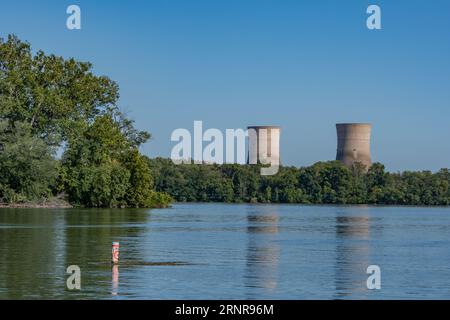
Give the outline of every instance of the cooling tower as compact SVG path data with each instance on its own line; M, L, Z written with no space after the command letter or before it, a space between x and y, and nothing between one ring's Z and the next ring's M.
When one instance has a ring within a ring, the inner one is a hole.
M367 170L371 165L371 154L370 150L371 128L371 124L351 123L347 124L336 124L338 141L337 144L337 153L336 160L342 161L346 166L351 167L355 162L359 162L366 166Z
M280 138L281 128L276 126L249 126L248 129L249 136L248 157L247 164L255 164L260 163L267 164L269 163L273 166L278 166L280 163ZM266 158L266 162L265 162L263 158Z

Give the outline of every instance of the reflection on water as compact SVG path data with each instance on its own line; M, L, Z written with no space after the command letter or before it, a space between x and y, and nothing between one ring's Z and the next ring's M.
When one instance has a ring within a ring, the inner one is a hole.
M173 208L158 210L44 210L0 209L0 299L210 299L450 299L450 208L414 208L350 207L283 205L176 204ZM380 265L382 272L382 290L368 290L366 268L371 264ZM66 288L66 267L77 264L81 270L81 291L71 291ZM110 265L112 241L119 241L121 248L120 265Z
M335 277L336 295L339 299L347 297L357 293L359 298L367 298L367 288L364 287L367 278L366 273L366 268L370 265L369 258L369 252L370 248L368 240L370 239L370 219L367 207L358 207L357 211L353 208L343 208L337 212L336 221L336 258Z
M6 215L5 210L1 210L0 220L1 224L0 235L0 297L15 299L27 295L31 298L39 296L40 292L47 292L65 285L65 279L61 276L64 272L65 259L64 255L66 244L66 236L64 227L64 216L40 215L29 214L25 215L19 210L8 210ZM10 291L6 288L15 288Z
M115 296L118 294L119 284L119 266L116 264L115 263L112 267L112 295Z
M247 218L247 234L248 238L247 253L247 260L245 278L245 287L263 288L272 291L277 287L279 253L280 249L278 244L275 242L277 238L279 215L276 206L249 206ZM248 296L249 299L258 297Z

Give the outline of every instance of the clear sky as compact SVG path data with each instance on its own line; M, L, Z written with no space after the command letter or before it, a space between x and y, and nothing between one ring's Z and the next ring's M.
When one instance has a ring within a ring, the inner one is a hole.
M34 49L42 49L46 52L92 62L96 73L108 76L119 83L121 90L120 106L136 123L139 128L149 130L154 138L141 149L147 155L169 157L174 144L170 140L171 132L178 127L192 129L194 120L203 120L205 128L244 128L248 125L279 125L283 127L281 145L282 162L287 165L309 165L317 161L334 159L336 147L335 122L373 122L372 160L383 162L389 170L437 170L442 167L450 167L450 1L446 0L374 0L310 1L290 0L152 0L114 1L16 0L2 2L0 9L0 36L14 33L31 43ZM366 10L369 4L378 4L382 11L382 30L371 31L366 28ZM82 30L71 31L66 28L66 8L71 4L80 5L82 12Z

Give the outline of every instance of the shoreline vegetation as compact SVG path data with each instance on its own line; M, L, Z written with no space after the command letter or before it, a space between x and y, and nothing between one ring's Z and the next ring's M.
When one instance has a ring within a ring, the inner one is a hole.
M4 208L19 209L70 209L74 207L65 200L59 199L56 197L51 197L53 198L45 199L39 201L19 203L0 203L0 209Z
M334 205L384 205L407 206L450 206L450 169L442 169L435 173L428 171L409 171L394 173L386 172L383 164L375 162L369 170L357 162L352 168L348 168L338 161L319 162L311 166L305 167L280 167L278 174L271 176L260 176L260 165L241 165L235 164L213 165L201 165L195 164L175 165L170 159L156 158L148 160L149 166L155 178L155 187L156 191L167 193L176 201L181 202L263 203L284 203Z
M6 39L0 38L0 202L7 206L39 206L43 207L67 206L66 202L75 207L104 207L111 208L133 207L148 208L169 206L171 199L169 195L155 192L152 175L144 157L139 151L139 147L150 139L150 133L135 129L133 121L119 110L119 85L106 76L98 76L93 73L91 64L32 50L31 45L10 34ZM60 199L55 202L54 196L65 194L64 202Z
M372 205L395 206L450 206L450 169L442 169L435 173L429 171L393 173L386 172L383 164L375 163L368 171L364 166L357 164L352 168L348 168L338 161L319 162L309 167L280 167L279 174L272 176L260 176L261 165L217 164L174 164L171 159L161 158L150 158L143 156L148 170L152 173L154 188L151 208L166 208L173 202L182 203L230 203L275 204L334 205ZM38 201L11 203L0 203L0 208L71 208L80 206L66 201L67 195L62 194ZM110 206L117 209L133 206Z
M150 139L150 133L135 129L133 121L119 110L119 85L107 77L94 75L90 63L45 54L41 51L33 52L29 43L22 41L12 34L6 40L0 38L0 208L7 207L61 208L66 207L123 208L162 208L174 202L276 203L322 204L360 204L450 206L450 172L447 168L434 173L429 171L394 173L385 172L383 164L375 163L368 171L358 163L351 170L338 161L319 162L309 167L282 167L275 176L260 176L260 165L216 164L192 164L176 165L169 159L157 158L151 159L141 154L138 148Z

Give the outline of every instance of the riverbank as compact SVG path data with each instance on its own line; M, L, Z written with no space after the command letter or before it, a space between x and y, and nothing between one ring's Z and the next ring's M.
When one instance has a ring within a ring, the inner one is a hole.
M44 201L36 202L11 203L0 203L0 208L20 208L41 209L61 209L74 208L71 204L64 200L60 198L52 198Z
M64 199L64 195L60 195L49 199L38 201L34 201L15 203L0 203L0 208L14 208L21 209L19 208L40 209L63 209L79 207L84 207L82 206L74 206ZM148 207L145 208L152 209L158 209L167 208L171 206L172 202L172 198L164 193L158 193L154 192L152 195L152 200ZM132 208L136 208L138 207L126 206L118 206L113 208L117 209ZM83 208L89 208L88 206Z

